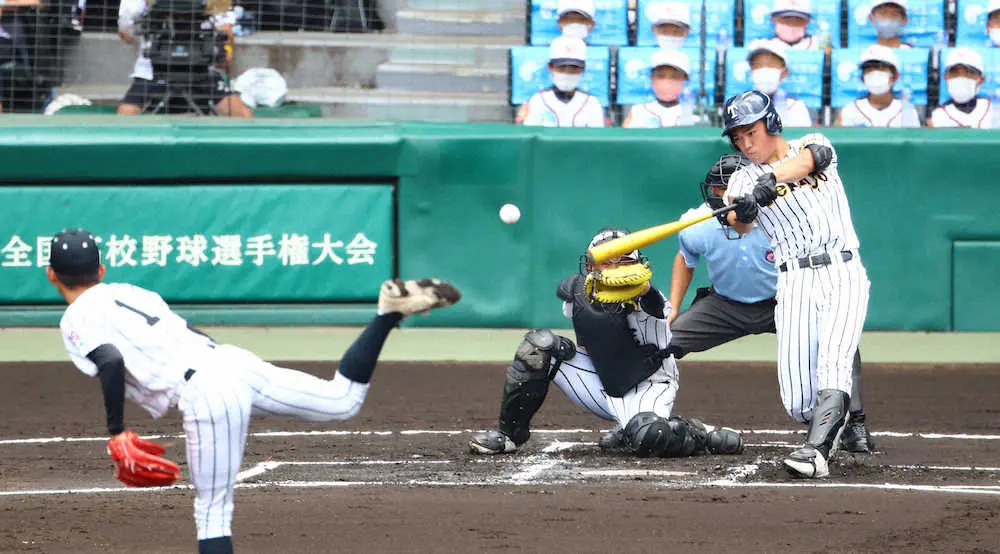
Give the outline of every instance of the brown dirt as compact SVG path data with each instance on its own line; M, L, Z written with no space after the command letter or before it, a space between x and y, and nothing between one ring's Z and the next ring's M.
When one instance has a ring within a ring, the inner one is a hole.
M386 434L251 437L243 468L267 461L349 462L344 465L282 466L250 481L260 488L241 488L236 495L235 542L238 552L785 552L1000 552L1000 495L817 486L789 478L776 464L796 436L750 433L746 453L735 457L704 456L680 460L643 460L600 452L593 443L609 425L572 406L555 387L535 423L536 434L518 455L482 459L466 453L467 431L494 425L504 371L502 365L382 364L362 412L350 422L322 425L275 419L254 420L251 431L391 431ZM190 552L195 550L190 489L45 495L27 494L0 496L0 552ZM1000 434L1000 366L888 366L868 364L865 376L867 409L874 432ZM978 490L999 492L1000 441L909 436L877 436L881 454L836 457L828 484L994 487ZM1 440L49 437L98 437L104 410L97 383L64 364L0 364ZM685 364L676 413L745 429L798 429L781 410L773 368L766 364ZM0 492L118 486L100 440L36 444L0 444ZM154 422L130 405L125 419L138 433L180 435L181 425L175 414ZM541 473L519 485L512 476L535 463L546 464ZM282 481L343 483L337 487L282 487L267 484ZM183 438L167 438L168 456L183 458ZM558 452L542 452L555 441L585 442ZM732 469L749 463L757 468L746 477L733 477ZM299 365L318 374L330 374L331 368L316 364ZM935 469L929 466L976 466L974 471ZM365 460L394 460L394 465L363 465ZM611 475L626 470L648 470L648 474ZM402 434L409 429L442 432ZM546 433L558 429L579 429L568 433ZM706 486L721 479L729 486Z

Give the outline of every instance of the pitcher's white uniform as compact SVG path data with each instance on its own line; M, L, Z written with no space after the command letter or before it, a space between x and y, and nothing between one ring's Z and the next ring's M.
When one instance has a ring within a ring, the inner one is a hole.
M672 355L664 359L659 369L620 398L607 395L591 359L584 345L578 345L575 357L562 363L553 381L567 396L574 403L603 419L614 420L622 427L626 426L633 416L642 412L654 412L662 418L670 418L679 385L679 375L675 359ZM667 349L671 339L671 333L666 318L672 309L664 297L664 319L657 318L638 309L627 316L628 323L640 345L654 344L661 350ZM563 302L563 315L572 319L572 304Z
M921 126L919 117L913 105L903 103L900 99L893 99L889 106L884 109L877 109L871 105L870 100L866 97L854 101L843 108L840 115L841 126L848 127L908 128L915 128Z
M516 124L528 126L559 127L605 127L604 112L597 98L581 90L576 90L569 102L564 102L557 97L554 91L550 88L534 94L520 109L516 119Z
M234 484L244 450L251 415L284 415L312 421L346 420L357 413L364 401L369 385L357 383L337 374L330 381L267 363L250 352L233 346L216 344L208 338L189 329L186 321L173 312L158 294L129 284L99 284L87 289L67 309L60 322L64 343L74 364L86 375L97 376L97 367L86 356L100 345L111 344L121 352L126 368L126 396L157 418L176 406L182 411L191 481L196 486L195 515L199 540L231 535Z
M775 317L778 339L778 365L781 396L787 412L798 421L805 422L812 420L811 411L817 392L822 389L836 389L850 395L852 380L852 362L859 343L868 305L870 283L858 253L859 244L843 185L838 170L838 158L834 150L829 167L792 185L778 183L778 199L771 206L760 208L756 222L768 237L775 255L775 265L779 268ZM749 164L731 176L726 194L727 202L752 193L758 177L799 154L807 144L821 144L833 148L822 134L809 134L801 139L789 141L789 152L775 165ZM813 268L800 268L799 259L823 253L829 254L833 263Z
M938 128L960 127L989 129L997 127L996 112L993 107L990 99L979 97L976 100L976 106L970 113L966 113L956 108L953 102L949 102L935 109L931 116L933 127Z

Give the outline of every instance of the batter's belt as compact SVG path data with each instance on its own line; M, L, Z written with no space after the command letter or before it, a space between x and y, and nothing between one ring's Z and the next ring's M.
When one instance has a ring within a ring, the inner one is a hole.
M791 269L804 269L821 267L832 264L833 260L830 253L824 252L823 253L813 254L798 259L791 262L785 262L778 266L779 271L785 272ZM841 251L839 254L843 262L848 262L854 258L854 253L850 251Z

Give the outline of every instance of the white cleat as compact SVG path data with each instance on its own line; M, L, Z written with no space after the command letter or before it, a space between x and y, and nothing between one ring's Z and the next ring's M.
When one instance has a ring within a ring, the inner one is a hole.
M454 286L447 282L437 279L425 279L404 281L398 278L385 281L381 286L378 302L378 311L383 314L397 312L407 316L418 313L426 313L432 309L449 306L459 301L461 294Z
M786 469L792 476L800 478L823 478L829 476L829 468L826 458L813 446L807 445L792 452L784 461L784 465Z

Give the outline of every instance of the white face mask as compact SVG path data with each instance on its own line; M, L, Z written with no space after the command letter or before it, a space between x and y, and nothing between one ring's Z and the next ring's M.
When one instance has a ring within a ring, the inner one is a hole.
M563 26L562 31L563 36L581 39L581 40L585 39L589 33L588 25L580 23L569 23Z
M978 82L973 79L965 77L954 77L946 81L947 85L947 89L953 100L957 103L965 103L971 101L976 95L978 88Z
M995 45L1000 46L1000 27L996 27L998 28L993 28L989 30L989 34L990 38Z
M582 77L582 74L574 74L553 72L551 76L553 84L559 91L566 92L570 92L576 89Z
M891 73L886 71L872 71L865 74L863 78L863 81L869 93L875 95L880 95L890 91L892 87L891 82Z
M685 37L680 37L661 35L656 36L657 43L660 48L680 48L684 46Z
M751 78L754 88L771 96L777 90L781 80L782 70L775 68L760 68L751 71Z

